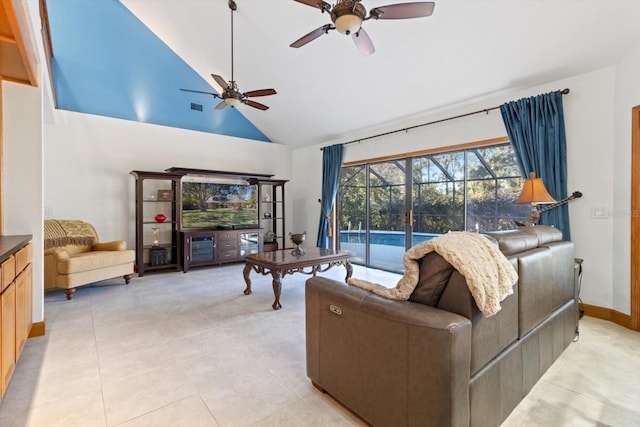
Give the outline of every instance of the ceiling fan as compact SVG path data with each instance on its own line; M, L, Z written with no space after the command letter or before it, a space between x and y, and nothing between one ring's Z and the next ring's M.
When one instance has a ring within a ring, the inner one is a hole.
M263 104L248 99L254 97L273 95L277 93L274 89L264 89L242 92L241 93L234 78L234 60L233 27L233 12L238 9L234 0L229 0L228 5L231 11L231 80L227 83L221 76L214 74L210 74L216 83L222 88L222 95L216 93L210 92L186 89L179 89L182 91L212 95L215 98L223 99L214 109L221 110L227 106L236 107L242 103L261 110L267 110L269 107Z
M314 30L292 43L290 47L299 48L334 29L343 34L351 36L356 46L363 56L367 56L376 51L367 33L361 25L365 21L371 19L403 19L425 17L432 15L435 6L435 2L423 2L405 3L376 7L370 10L368 17L365 7L357 0L336 0L336 4L332 6L322 0L294 0L296 1L321 10L322 13L328 12L333 23L324 25Z

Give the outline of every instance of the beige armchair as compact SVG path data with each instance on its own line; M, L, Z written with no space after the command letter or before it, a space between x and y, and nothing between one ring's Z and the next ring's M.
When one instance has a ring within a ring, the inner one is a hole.
M125 284L129 284L134 270L135 251L126 249L126 242L122 240L107 242L100 242L94 227L90 224L79 220L45 220L44 229L44 289L64 288L68 300L73 299L75 288L79 286L121 276L125 279Z

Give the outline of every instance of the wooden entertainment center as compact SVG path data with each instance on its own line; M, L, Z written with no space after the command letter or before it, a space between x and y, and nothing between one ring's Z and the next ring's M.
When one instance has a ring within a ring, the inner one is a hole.
M230 262L243 261L245 255L257 253L261 251L262 246L261 239L262 241L261 231L258 227L254 229L222 230L185 230L181 231L183 252L182 267L185 273L192 267L202 266Z
M144 275L144 271L173 268L187 272L191 267L195 267L242 261L246 255L285 248L285 201L284 186L287 180L271 179L273 175L255 174L173 167L161 172L131 171L136 180L136 270L139 276ZM256 187L256 196L252 199L250 209L256 210L255 223L231 224L215 227L198 228L185 226L183 219L183 203L182 182L184 177L199 177L240 180Z

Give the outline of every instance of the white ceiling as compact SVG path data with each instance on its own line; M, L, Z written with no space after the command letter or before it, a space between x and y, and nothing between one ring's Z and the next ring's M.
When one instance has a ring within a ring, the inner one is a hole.
M640 0L577 1L491 0L478 1L438 0L432 17L407 20L367 21L363 24L376 47L376 52L366 58L360 55L350 38L333 31L298 49L290 48L291 43L310 31L330 22L330 17L319 10L291 0L236 0L238 8L234 16L235 79L241 92L273 87L279 94L254 99L269 106L266 112L241 105L241 112L274 142L296 148L335 140L341 136L358 133L362 136L379 125L513 88L526 88L611 65L640 40ZM227 80L231 79L230 28L230 11L225 0L120 0L150 29L219 91L209 74L219 74ZM400 0L361 0L366 8L404 2Z

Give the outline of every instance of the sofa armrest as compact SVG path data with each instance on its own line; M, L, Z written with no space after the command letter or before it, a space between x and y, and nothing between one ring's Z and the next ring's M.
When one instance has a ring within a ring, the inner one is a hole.
M433 307L407 301L388 300L362 289L322 277L307 280L305 289L306 319L307 376L316 384L373 425L417 425L426 419L431 420L433 425L469 425L469 397L471 322L465 317Z
M92 251L122 251L127 249L126 241L122 240L115 240L117 241L103 242L99 242L94 244L91 248Z

